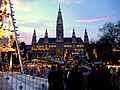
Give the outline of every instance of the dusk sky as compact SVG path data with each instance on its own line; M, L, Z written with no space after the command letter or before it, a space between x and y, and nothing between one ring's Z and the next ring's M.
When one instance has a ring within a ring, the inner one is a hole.
M14 5L13 4L13 9L15 12L16 23L19 27L18 28L18 33L20 33L20 38L18 39L27 43L27 44L31 44L31 41L34 29L36 30L37 37L37 41L40 37L44 37L46 28L47 28L49 37L55 37L56 35L56 31L55 33L56 27L56 23L57 15L60 3L61 7L63 19L64 29L64 37L71 37L72 35L73 27L75 30L75 32L77 37L81 37L83 40L85 28L86 26L88 33L90 41L92 39L97 40L99 31L98 33L99 28L103 26L106 22L111 22L116 23L119 19L120 21L120 0L11 0Z

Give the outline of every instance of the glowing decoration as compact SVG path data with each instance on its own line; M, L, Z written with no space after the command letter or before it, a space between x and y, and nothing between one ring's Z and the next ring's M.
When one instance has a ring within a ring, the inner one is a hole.
M2 33L0 33L0 38L2 38Z
M18 40L17 39L18 35L16 31L18 30L16 30L17 26L14 24L16 23L15 20L17 19L14 19L14 11L12 10L13 6L11 5L13 5L10 0L0 0L0 40L1 42L0 43L4 43L6 41L8 45L6 45L4 49L2 46L2 51L6 51L7 52L11 51L15 52L16 50L15 50L12 48L11 47L13 42L15 41L16 43L17 49L18 56L19 54L19 58L21 69L21 73L23 71L22 62L19 48L18 44ZM3 28L7 26L5 26L6 22L5 23L6 18L10 20L8 23L7 21L8 27L7 29ZM12 69L12 56L10 59L10 69ZM10 23L13 28L13 36L11 30L10 29ZM20 86L20 89L24 88L22 87L24 86ZM7 37L8 38L5 37L6 35ZM14 39L13 37L14 34ZM11 20L11 24L10 22ZM10 13L7 13L8 12ZM10 39L12 40L9 40Z
M9 70L12 70L12 54L11 52L10 62L10 66Z
M11 31L0 29L0 38L2 38L2 35L11 35L12 34Z
M62 51L59 49L58 48L56 55L57 59L59 60L63 60L62 57Z
M66 47L64 54L64 61L66 61L66 57L68 53L67 49Z
M86 58L89 59L89 56L87 51L86 54Z
M97 53L95 48L93 51L93 53L95 56L96 59L97 57Z

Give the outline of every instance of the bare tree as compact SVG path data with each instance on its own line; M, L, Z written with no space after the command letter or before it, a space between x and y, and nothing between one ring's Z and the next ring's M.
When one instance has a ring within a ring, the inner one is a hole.
M105 23L103 27L98 30L103 34L101 34L101 38L104 38L108 40L110 44L111 42L112 46L113 47L117 49L120 49L120 20L116 23L110 23L112 22Z

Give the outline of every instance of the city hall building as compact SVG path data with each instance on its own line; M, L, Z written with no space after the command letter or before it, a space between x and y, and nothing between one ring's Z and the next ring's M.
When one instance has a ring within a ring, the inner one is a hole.
M46 28L45 34L43 38L39 38L38 42L36 38L36 32L34 28L34 32L32 37L32 41L31 45L32 43L31 52L31 58L48 58L54 60L52 59L57 60L64 60L66 56L67 57L72 57L73 55L74 54L80 51L84 51L85 49L85 45L88 44L89 44L89 39L88 37L86 28L85 27L84 40L82 40L80 36L78 37L76 37L75 31L73 27L73 31L71 33L71 37L64 37L64 28L62 16L62 12L60 7L59 5L58 15L57 13L56 28L56 37L54 38L50 38L48 35L49 32L48 32Z

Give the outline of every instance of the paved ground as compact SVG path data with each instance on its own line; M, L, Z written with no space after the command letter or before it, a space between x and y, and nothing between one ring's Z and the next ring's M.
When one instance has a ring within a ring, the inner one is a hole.
M2 72L0 72L0 90L14 90L8 82L5 77L2 76Z

